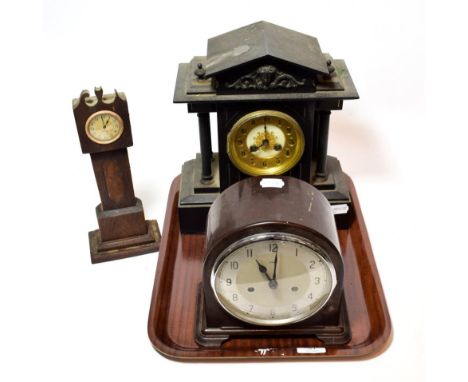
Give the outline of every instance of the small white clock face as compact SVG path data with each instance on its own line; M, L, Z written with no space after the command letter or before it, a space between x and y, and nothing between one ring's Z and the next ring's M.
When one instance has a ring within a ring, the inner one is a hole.
M336 273L332 263L328 261L322 249L311 243L294 235L276 234L260 234L245 239L227 250L228 254L220 256L221 261L216 265L212 277L212 286L216 297L223 308L231 314L241 320L249 323L268 326L289 324L300 321L315 314L323 307L330 297L336 285Z
M253 128L249 131L246 137L246 146L250 148L261 148L250 152L255 157L265 159L273 158L278 155L278 151L286 145L286 136L283 130L274 124L265 122L264 124ZM271 144L265 146L264 142L271 142Z
M109 144L119 139L123 132L123 122L121 117L117 114L111 111L99 111L90 116L86 123L85 131L89 139L99 144Z

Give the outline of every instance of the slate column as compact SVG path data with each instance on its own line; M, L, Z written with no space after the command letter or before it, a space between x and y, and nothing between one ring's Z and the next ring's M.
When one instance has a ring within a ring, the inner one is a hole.
M317 177L325 178L327 176L326 172L327 152L328 146L329 124L330 116L331 112L328 110L324 111L319 111L319 123L318 146L318 151L317 172Z
M205 112L206 113L197 113L199 126L200 147L202 166L202 174L201 183L209 183L213 178L211 165L213 156L211 142L210 119L209 113Z

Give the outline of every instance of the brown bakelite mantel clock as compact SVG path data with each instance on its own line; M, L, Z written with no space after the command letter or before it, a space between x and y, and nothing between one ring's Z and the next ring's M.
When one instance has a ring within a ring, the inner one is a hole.
M118 92L104 95L101 88L96 88L93 98L86 90L81 93L80 98L73 100L73 108L82 152L90 154L99 191L101 202L96 208L99 229L89 233L91 261L95 263L158 251L160 235L156 220L145 220L142 201L135 197L128 155L127 147L132 146L132 136L127 101L124 93Z
M334 345L347 343L350 338L349 324L343 294L343 264L333 212L326 197L311 185L293 177L264 178L260 177L249 177L226 189L215 201L209 210L203 277L198 304L197 343L207 347L218 347L232 337L277 337L284 334L291 336L313 336L326 344Z
M327 153L331 110L342 110L344 100L357 99L358 95L345 62L323 52L316 38L266 22L261 21L208 39L206 56L195 56L187 63L179 64L173 102L187 104L189 113L197 114L201 151L184 163L180 175L175 178L170 191L148 324L149 337L156 350L170 359L189 361L357 359L377 355L388 346L391 336L390 318L355 189L350 178L343 172L339 160ZM212 150L210 114L216 117L218 152Z

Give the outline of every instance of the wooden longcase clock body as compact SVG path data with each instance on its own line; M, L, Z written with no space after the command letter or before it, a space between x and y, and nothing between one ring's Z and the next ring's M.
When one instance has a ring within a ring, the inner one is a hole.
M159 245L160 236L158 226L155 220L146 221L141 200L135 197L127 149L133 143L127 103L124 93L117 93L104 95L101 88L95 88L96 97L91 97L88 91L83 91L79 99L75 99L73 103L74 113L82 152L90 154L100 196L102 202L95 208L100 229L89 233L91 259L93 263L123 258L156 251Z

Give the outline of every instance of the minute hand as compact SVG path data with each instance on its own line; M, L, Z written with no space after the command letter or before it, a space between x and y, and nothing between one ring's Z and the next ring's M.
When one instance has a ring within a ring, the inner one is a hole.
M278 254L276 251L274 262L274 267L272 279L276 282L276 276L277 266L278 258Z

